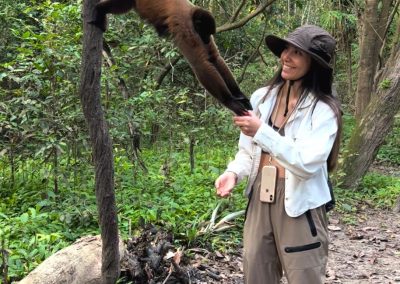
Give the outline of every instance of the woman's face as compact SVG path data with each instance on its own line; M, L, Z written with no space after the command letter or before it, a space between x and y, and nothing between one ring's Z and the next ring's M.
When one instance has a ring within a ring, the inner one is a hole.
M288 45L282 52L280 57L282 68L281 75L283 79L288 80L296 80L301 78L309 71L311 64L311 57L306 53L292 45Z

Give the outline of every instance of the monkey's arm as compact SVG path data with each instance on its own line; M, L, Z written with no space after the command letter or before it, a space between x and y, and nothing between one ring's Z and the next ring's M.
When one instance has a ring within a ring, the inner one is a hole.
M224 81L226 85L230 91L233 99L238 101L248 110L252 109L250 102L247 97L243 94L232 73L219 53L213 39L212 39L209 45L209 54L211 54L210 58L212 58L211 62L212 62L215 67Z
M174 42L191 66L199 81L207 91L227 107L239 115L244 114L247 110L251 109L250 103L240 90L231 72L220 55L214 41L212 36L216 31L215 21L211 13L201 8L196 7L191 18L193 27L193 31L186 23L185 28L175 29L176 25L170 24L170 31L174 38ZM185 21L183 19L180 23Z
M224 105L238 115L242 115L249 109L238 99L233 96L224 79L215 65L216 57L209 57L208 46L203 44L198 35L193 34L190 41L184 40L179 40L175 39L175 44L186 59L190 65L198 80L207 91ZM247 99L243 94L243 98L247 100Z

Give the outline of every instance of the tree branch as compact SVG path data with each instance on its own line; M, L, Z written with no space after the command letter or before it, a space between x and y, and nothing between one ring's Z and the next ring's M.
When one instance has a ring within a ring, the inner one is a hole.
M234 13L229 21L230 23L234 23L232 22L236 21L237 17L239 16L240 12L243 8L247 1L248 0L242 0L241 4L238 7Z
M265 24L263 31L263 33L261 37L261 39L258 44L254 51L246 62L243 68L243 71L239 79L238 78L238 83L240 83L243 81L245 73L246 73L247 68L249 64L254 58L257 55L255 54L260 54L259 49L262 44L263 44L266 32L267 25Z
M167 75L172 69L177 62L183 57L181 56L179 56L172 61L173 62L168 62L164 67L162 71L157 78L157 82L156 89L158 89L161 85L163 81Z
M217 33L222 32L223 32L239 28L243 26L252 19L261 13L269 6L277 0L270 0L262 3L258 6L256 10L240 20L236 22L232 23L225 24L217 28Z
M383 42L381 47L379 55L379 60L380 58L379 64L382 65L383 52L386 44L387 36L391 24L392 24L394 17L397 12L400 2L400 0L398 0L395 4L394 8L391 13L388 20L384 31L382 35L383 38ZM380 69L380 66L379 67Z

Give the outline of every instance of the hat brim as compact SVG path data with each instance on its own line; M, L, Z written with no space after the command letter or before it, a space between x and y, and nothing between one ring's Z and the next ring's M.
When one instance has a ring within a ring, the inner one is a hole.
M316 60L316 62L320 64L323 67L328 69L332 69L332 67L328 64L321 57L314 53L312 53L298 45L298 44L289 40L283 39L279 37L272 35L267 35L265 39L266 44L268 48L272 51L272 53L278 57L280 57L282 52L286 47L288 44L292 45L306 53Z

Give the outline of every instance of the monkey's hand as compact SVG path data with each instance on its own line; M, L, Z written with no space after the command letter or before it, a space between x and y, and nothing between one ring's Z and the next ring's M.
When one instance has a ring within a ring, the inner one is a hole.
M226 107L233 111L236 115L241 116L247 115L248 111L253 109L248 99L244 96L242 97L244 98L233 98L223 103L227 106Z
M235 100L239 102L243 107L244 109L248 110L252 110L252 107L250 102L248 98L243 94L242 95L240 98L235 98Z

